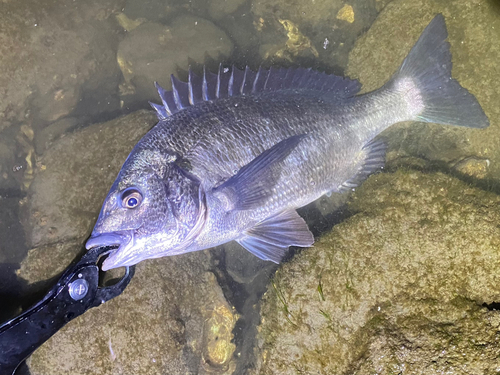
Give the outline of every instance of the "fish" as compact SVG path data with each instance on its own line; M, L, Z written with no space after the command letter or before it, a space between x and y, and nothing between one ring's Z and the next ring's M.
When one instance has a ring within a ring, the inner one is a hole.
M386 143L377 135L394 124L405 121L428 122L474 128L486 128L489 122L477 99L451 76L452 61L444 17L439 13L425 29L396 72L380 89L361 94L359 81L303 68L261 68L257 70L219 67L217 74L204 71L200 77L189 70L187 83L171 76L172 90L168 92L156 84L162 104L151 103L159 121L135 146L124 163L104 202L86 247L116 246L101 266L103 270L133 265L145 260L202 250L235 241L260 259L280 263L290 246L309 247L314 244L314 236L296 210L327 194L353 189L374 172L380 171L385 161Z

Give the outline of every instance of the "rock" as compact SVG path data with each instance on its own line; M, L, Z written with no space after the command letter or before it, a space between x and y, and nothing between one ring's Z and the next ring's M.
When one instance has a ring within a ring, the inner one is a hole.
M42 157L29 191L26 203L23 207L22 222L27 234L27 243L30 248L43 246L63 241L78 240L81 244L89 234L97 217L102 203L120 168L133 147L138 141L156 122L156 118L151 111L140 111L105 123L93 125L55 141L52 147L48 149Z
M5 190L15 189L19 186L12 177L14 171L13 169L15 164L16 154L15 145L11 142L5 142L4 140L0 140L0 189Z
M232 62L236 64L240 67L247 65L253 68L258 67L262 62L261 58L259 57L258 50L262 41L255 28L252 14L243 7L219 20L218 20L217 24L224 29L234 42L236 51L232 54L231 58Z
M487 159L483 159L475 157L468 157L458 161L458 162L451 166L454 170L464 175L477 179L482 179L486 178L488 173L488 169L490 165L490 161Z
M4 1L0 10L0 22L2 26L0 33L0 119L0 131L14 124L23 123L34 123L39 127L69 114L80 102L83 87L93 91L95 97L102 97L110 82L115 92L118 85L115 53L116 37L111 25L107 21L108 16L115 10L120 8L120 0L90 1L83 7L68 7L66 2L59 1L44 1L33 4L24 2ZM115 99L115 106L110 110L116 110L119 102Z
M441 303L433 299L412 301L413 314L401 313L410 304L403 297L401 301L397 301L385 311L368 321L368 329L374 333L373 341L369 343L367 357L362 361L358 361L356 374L390 374L408 371L413 374L480 374L495 373L498 369L498 348L493 343L499 340L500 315L495 311L490 311L467 299L457 298L447 303Z
M254 0L250 6L255 19L254 23L262 38L260 52L263 58L275 58L288 60L293 62L299 59L306 59L322 66L341 71L347 66L347 55L359 35L370 26L377 14L375 7L375 2L368 2L361 0L354 0L346 2L339 0L292 1L286 0ZM297 45L299 39L307 42ZM269 35L273 35L275 40L269 40ZM311 47L305 48L309 42ZM293 24L294 28L286 27ZM295 48L290 49L291 43Z
M48 149L54 141L78 125L78 119L69 117L66 117L51 124L46 127L38 133L34 143L35 150L38 155L42 155L46 149Z
M209 0L209 14L212 19L218 20L226 16L235 12L239 7L245 3L245 0Z
M348 76L361 80L365 92L382 86L398 68L411 47L415 43L423 29L437 13L442 13L446 20L453 59L453 77L475 95L489 118L491 126L484 130L450 127L442 125L415 123L395 126L383 133L389 141L388 162L392 162L401 157L415 156L446 163L450 163L470 157L490 160L485 178L491 180L498 180L500 175L500 108L498 104L498 91L496 82L498 78L498 62L500 58L500 19L497 15L496 5L492 2L454 0L445 2L434 0L421 0L409 2L398 0L388 4L368 32L359 39L349 56Z
M84 244L79 238L65 241L63 240L52 244L44 245L29 250L26 258L20 263L20 267L16 272L17 276L31 284L52 278L61 274L79 255L83 255L84 251ZM46 261L50 258L50 262Z
M161 22L166 20L170 16L173 11L178 11L179 5L174 2L162 0L127 0L123 11L127 17L134 20L141 19L157 22Z
M319 239L312 248L303 251L290 262L280 267L263 300L261 310L262 317L261 332L263 365L255 374L281 374L289 372L323 374L386 374L403 373L420 374L439 373L462 374L482 374L496 371L500 351L498 347L500 314L484 307L499 300L500 235L498 231L500 197L440 173L427 174L401 170L393 174L387 173L371 176L354 194L349 208L356 214Z
M166 89L171 89L170 74L177 74L179 68L187 71L190 61L203 64L207 55L218 61L230 55L233 48L232 42L225 33L211 22L201 18L190 16L181 16L176 18L169 27L158 23L146 22L133 29L119 45L117 58L126 83L122 87L122 98L127 103L137 101L144 102L148 100L159 101L157 92L153 83L157 81Z
M347 4L345 4L338 12L336 17L337 19L346 21L350 23L353 23L355 19L353 7Z
M232 334L237 315L226 301L214 275L208 271L210 260L208 252L198 252L180 256L142 262L137 266L135 276L123 294L101 306L90 310L70 323L58 332L33 354L28 361L31 375L82 374L97 373L104 375L113 375L118 373L155 375L196 373L201 374L230 374L234 368ZM78 248L77 244L66 243L40 251L32 250L29 256L23 263L19 275L32 282L54 275L56 263L68 264Z
M19 222L19 203L20 197L12 193L4 193L0 194L0 204L2 208L0 211L0 236L1 240L0 245L0 265L4 265L7 263L15 264L21 261L26 255L24 234L21 227L12 224ZM0 297L2 292L6 292L3 289L4 285L0 281Z

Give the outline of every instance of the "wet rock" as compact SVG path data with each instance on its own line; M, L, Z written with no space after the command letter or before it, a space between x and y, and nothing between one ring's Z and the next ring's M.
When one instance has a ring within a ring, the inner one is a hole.
M375 335L369 345L367 356L363 361L358 361L355 374L386 374L408 372L414 374L483 374L498 372L498 348L493 343L499 340L500 315L495 311L490 311L467 299L457 298L447 303L441 303L435 300L424 300L412 302L413 315L401 313L409 303L402 298L382 313L377 315L368 322L368 327Z
M375 5L378 12L382 11L390 2L395 1L393 0L376 0L376 4Z
M254 68L259 66L262 62L259 56L258 51L262 40L258 36L254 26L252 14L245 7L241 7L238 11L226 16L217 22L218 25L224 29L234 42L237 52L233 53L231 57L232 62L237 64L241 67L248 65Z
M324 66L340 70L346 68L348 51L352 48L357 37L372 23L376 16L375 3L357 0L347 2L336 0L317 0L313 2L274 0L253 0L251 7L255 19L254 23L257 30L262 32L262 47L260 52L263 58L275 58L288 60L293 62L299 59L318 60ZM291 43L298 35L302 35L302 40L308 40L311 46L293 51L287 50L286 45ZM291 31L287 24L295 26L296 32ZM264 35L276 35L273 41Z
M489 118L491 124L489 128L482 130L452 127L441 125L414 123L395 126L385 132L389 143L388 161L391 162L400 157L421 157L446 163L455 162L464 158L473 157L491 160L486 172L486 178L498 180L500 175L500 152L497 146L500 142L500 117L499 96L496 82L498 78L498 62L500 58L500 19L494 2L475 1L471 2L456 0L447 2L422 0L409 2L398 0L388 4L368 32L359 39L349 57L348 75L361 81L364 91L370 91L383 85L398 68L411 47L415 43L423 29L438 12L443 14L447 25L453 58L453 77L475 95Z
M350 208L356 214L319 239L312 248L302 252L278 271L263 300L261 333L263 363L259 374L280 374L288 372L326 374L386 374L403 373L420 374L439 373L462 374L482 374L492 372L497 368L500 351L498 347L500 314L484 306L500 300L500 284L498 275L500 235L498 231L500 196L473 187L441 173L425 174L413 171L399 171L393 174L387 173L372 176L354 193Z
M38 247L58 242L77 239L82 243L89 234L97 217L103 200L126 158L135 144L156 123L156 118L151 111L140 111L105 123L93 125L55 141L53 146L41 157L23 209L22 222L27 234L28 247Z
M488 169L490 165L490 161L487 159L483 159L475 157L467 157L453 164L452 167L454 170L464 175L478 179L483 179L487 177L488 173Z
M240 6L244 4L246 0L211 0L209 3L209 14L211 18L217 20L222 18L236 11Z
M61 274L79 255L83 255L84 251L84 243L77 238L72 240L62 241L47 245L43 245L29 250L26 258L21 262L20 267L16 272L17 276L31 284L52 278ZM50 258L50 262L46 261Z
M207 272L206 277L210 288L217 286L216 291L219 298L215 303L208 303L204 313L205 320L203 325L202 358L202 368L208 373L213 373L215 369L219 374L232 374L236 364L231 358L236 348L233 342L233 330L235 326L237 315L234 310L225 300L216 279L215 275ZM207 301L214 302L209 299Z
M35 154L33 145L34 135L33 129L29 126L25 124L20 126L13 126L5 130L0 137L3 141L0 141L0 192L26 191L30 184L33 178L33 170L35 162Z
M2 240L0 244L0 264L9 263L18 263L26 256L26 252L24 234L19 226L11 224L19 222L19 200L22 198L20 192L12 191L10 192L0 192L0 206L2 207L0 211L0 237Z
M14 165L15 155L15 148L13 144L0 140L0 189L4 190L13 189L17 188L18 186L10 176L12 175L13 171L12 169Z
M158 101L158 95L152 82L158 81L165 89L171 89L170 74L177 74L179 68L187 71L190 61L203 64L207 55L218 61L229 55L233 48L232 42L225 33L211 22L201 18L190 16L179 16L168 26L157 23L146 22L133 29L119 45L118 54L118 62L122 71L125 82L121 87L123 100L127 103L138 101L144 102L147 100Z
M110 14L120 7L120 0L88 1L85 7L69 7L62 1L20 2L11 1L3 2L0 8L0 22L2 26L0 33L0 125L0 131L11 125L22 122L35 123L40 126L58 119L70 113L80 103L82 87L86 85L88 90L93 89L95 96L100 97L113 79L115 93L118 83L115 53L116 37L111 25L106 22ZM115 110L119 104L115 99Z
M78 124L78 119L69 117L57 121L49 125L39 132L35 140L34 145L35 150L38 155L42 155L46 149L48 149L56 139L68 132Z
M166 19L172 12L177 10L178 6L175 1L155 0L127 0L123 11L126 16L133 20L142 19L157 22L165 21Z
M86 374L95 373L110 375L119 373L152 375L197 373L202 374L216 373L229 374L234 365L232 361L235 346L231 342L233 328L238 316L226 301L214 275L208 271L210 260L208 252L198 252L185 255L143 262L137 266L135 276L123 294L101 306L88 311L58 332L32 355L28 362L31 374L36 375ZM57 263L68 264L79 247L74 243L67 243L41 249L32 250L22 265L19 276L32 282L51 276L60 271Z

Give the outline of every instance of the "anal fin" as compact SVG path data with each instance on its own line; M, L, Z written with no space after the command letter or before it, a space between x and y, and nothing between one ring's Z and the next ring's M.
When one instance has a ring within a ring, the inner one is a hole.
M299 216L295 210L289 210L269 218L259 223L252 228L244 232L243 236L236 241L250 252L259 258L265 260L269 260L275 263L279 263L290 246L310 247L314 242L314 238L305 221Z
M357 187L370 175L382 169L385 163L385 158L387 147L386 143L381 140L373 140L365 145L362 150L363 156L363 161L361 162L357 173L341 185L339 191L345 191Z

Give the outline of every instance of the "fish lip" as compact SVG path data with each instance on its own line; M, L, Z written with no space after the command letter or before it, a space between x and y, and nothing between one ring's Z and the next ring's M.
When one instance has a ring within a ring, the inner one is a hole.
M118 246L118 247L110 251L102 264L101 268L104 272L110 269L135 264L127 264L130 262L123 259L124 252L133 245L134 241L133 240L134 237L132 232L114 232L110 233L104 233L93 235L88 239L85 245L87 250L99 246Z
M131 237L125 235L122 233L113 232L115 233L104 233L91 236L87 241L85 245L86 249L89 250L92 248L99 246L111 246L116 245L121 246L129 242L131 238L127 239L126 237Z

